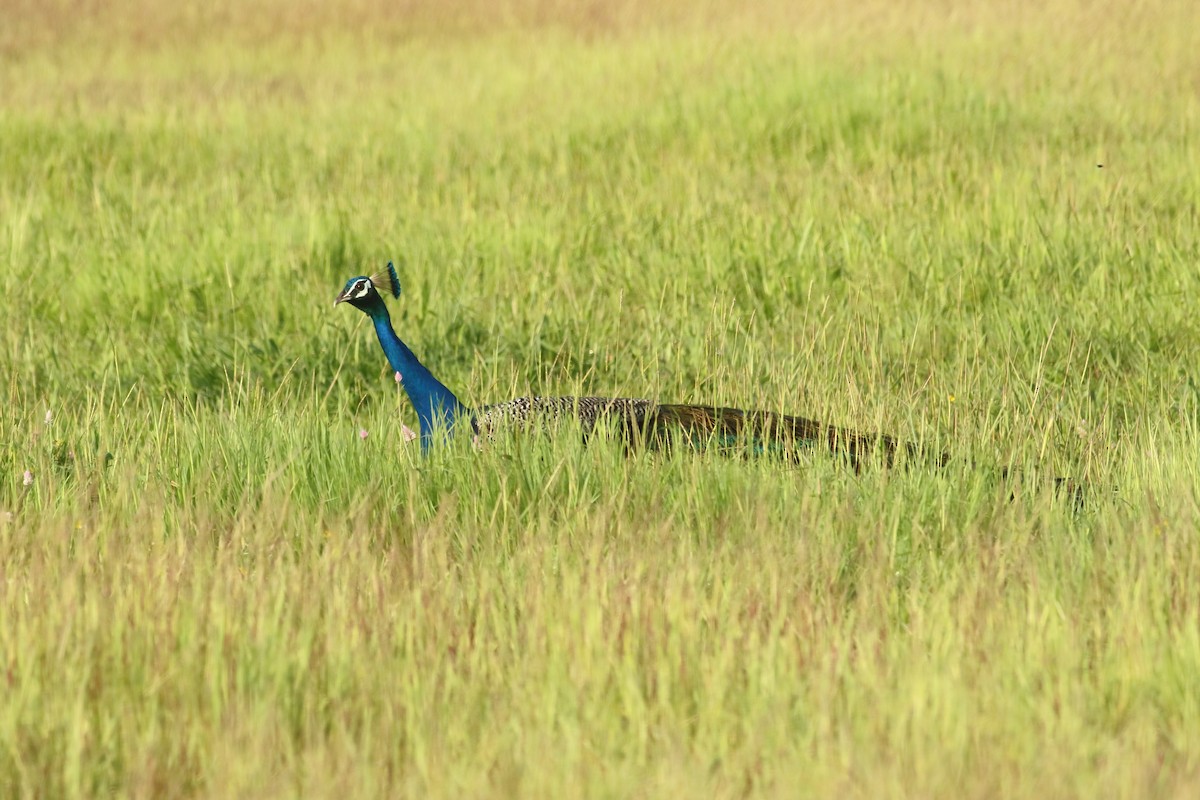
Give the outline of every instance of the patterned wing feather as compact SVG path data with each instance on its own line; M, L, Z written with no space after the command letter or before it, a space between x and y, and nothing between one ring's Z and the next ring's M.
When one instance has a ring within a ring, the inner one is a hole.
M600 422L614 422L622 432L642 427L646 414L654 405L648 400L624 398L584 397L535 397L520 398L478 409L472 421L476 435L489 439L504 429L526 430L550 428L564 423L579 424L585 436L589 435Z

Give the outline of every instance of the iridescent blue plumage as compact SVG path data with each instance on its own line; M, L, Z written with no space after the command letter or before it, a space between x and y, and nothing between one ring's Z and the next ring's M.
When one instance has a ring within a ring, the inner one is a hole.
M335 301L335 306L345 301L366 313L371 319L382 348L393 370L400 375L400 380L418 416L422 448L427 450L434 441L437 430L450 428L464 408L455 395L434 376L398 336L393 329L385 302L376 287L380 286L395 297L399 297L400 287L393 264L389 263L386 271L372 276L360 276L350 279Z

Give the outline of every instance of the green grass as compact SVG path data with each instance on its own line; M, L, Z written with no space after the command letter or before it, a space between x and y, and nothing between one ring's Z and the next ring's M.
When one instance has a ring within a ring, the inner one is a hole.
M719 5L537 2L375 3L187 6L144 0L123 10L0 1L0 554L0 797L1193 796L1200 788L1200 268L1199 16L1190 2L981 6L859 1L834 12L769 3L738 13ZM582 391L783 410L946 447L963 457L947 470L848 471L819 454L799 465L584 449L569 437L421 455L400 445L400 421L415 423L361 314L331 302L347 278L396 261L406 293L391 307L399 333L467 403ZM1052 473L1085 479L1093 491L1081 514L1046 488ZM1027 473L1017 487L995 478L1009 464Z

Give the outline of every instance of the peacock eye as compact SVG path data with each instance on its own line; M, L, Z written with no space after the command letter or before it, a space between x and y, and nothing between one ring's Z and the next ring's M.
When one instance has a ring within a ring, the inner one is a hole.
M362 279L356 284L352 298L357 299L364 297L371 291L372 285L370 281L366 279Z

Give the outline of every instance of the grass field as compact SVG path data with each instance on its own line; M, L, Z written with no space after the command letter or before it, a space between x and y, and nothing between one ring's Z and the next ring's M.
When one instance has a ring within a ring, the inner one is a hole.
M569 3L553 0L207 4L0 1L0 797L1195 797L1200 791L1200 16L1193 1L942 3ZM867 469L857 476L818 453L801 465L584 449L572 437L421 455L400 442L400 423L416 424L361 313L331 303L348 277L377 269L394 259L406 292L391 308L398 332L468 404L528 394L611 394L784 410L945 447L962 456L945 471ZM1092 489L1082 513L1045 488L1051 475L1073 475ZM1019 486L996 478L1003 465L1023 471Z

